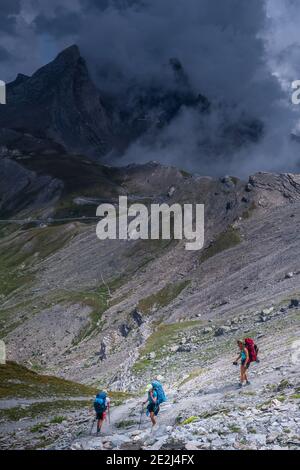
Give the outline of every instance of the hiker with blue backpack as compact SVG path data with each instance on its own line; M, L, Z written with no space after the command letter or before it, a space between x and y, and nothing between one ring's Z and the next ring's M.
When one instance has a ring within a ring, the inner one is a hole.
M106 412L108 412L109 414L110 408L110 400L106 393L107 392L101 391L96 395L96 397L94 401L94 409L96 413L97 427L97 434L99 434L101 430L104 420L105 422L106 416Z
M150 417L152 423L152 427L156 425L156 417L160 410L160 405L167 400L167 398L162 387L161 383L157 381L153 381L152 383L148 384L146 388L147 395L147 400L143 402L143 406L148 402L146 414Z

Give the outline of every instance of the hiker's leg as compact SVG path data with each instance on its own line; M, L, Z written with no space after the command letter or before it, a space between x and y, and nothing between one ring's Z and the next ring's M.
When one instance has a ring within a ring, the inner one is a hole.
M248 370L250 366L250 363L248 363L246 367L245 373L246 383L247 385L251 385L250 384L248 377Z
M150 417L153 427L156 423L156 421L155 416L153 411L151 412L150 413Z
M241 365L241 383L243 383L246 379L246 367L243 365Z
M103 424L103 419L98 419L97 424L97 433L100 432Z
M244 378L244 376L243 367L241 364L240 369L240 382L242 385Z

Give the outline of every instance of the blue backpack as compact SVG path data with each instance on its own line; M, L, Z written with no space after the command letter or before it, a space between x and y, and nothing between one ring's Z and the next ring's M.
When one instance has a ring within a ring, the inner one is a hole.
M167 401L167 398L163 389L162 384L158 381L153 381L152 384L154 390L156 391L157 395L157 401L158 405L159 405L164 402Z
M106 409L106 399L107 395L105 392L101 392L97 394L95 399L94 402L94 408L96 413L103 413Z

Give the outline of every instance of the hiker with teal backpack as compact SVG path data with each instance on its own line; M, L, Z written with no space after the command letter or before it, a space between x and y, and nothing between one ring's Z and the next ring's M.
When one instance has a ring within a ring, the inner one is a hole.
M100 391L96 396L96 397L94 401L94 409L96 413L97 427L97 434L99 434L101 430L104 421L105 421L106 418L106 414L107 410L109 414L110 409L110 400L107 395L105 391Z
M146 414L150 417L152 423L152 427L156 425L156 417L160 410L160 405L167 400L167 398L162 387L161 383L157 381L153 381L152 383L148 384L146 388L147 395L147 400L143 402L143 406L148 402Z

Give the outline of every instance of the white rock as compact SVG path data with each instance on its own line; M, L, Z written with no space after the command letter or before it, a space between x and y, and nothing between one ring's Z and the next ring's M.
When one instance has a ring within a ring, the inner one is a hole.
M171 197L174 193L175 191L175 187L173 186L171 186L168 192L168 196Z
M195 441L191 441L185 444L185 449L191 451L195 450L199 450L199 442Z
M203 329L202 332L203 334L207 334L212 332L213 330L213 328L209 327L207 327Z
M264 315L268 315L274 311L274 307L269 307L271 308L267 308L263 309L261 313Z
M78 442L76 442L72 444L70 448L72 450L81 450L82 448L81 444Z
M261 445L265 445L266 443L266 435L264 434L251 434L247 436L248 441L260 444Z

